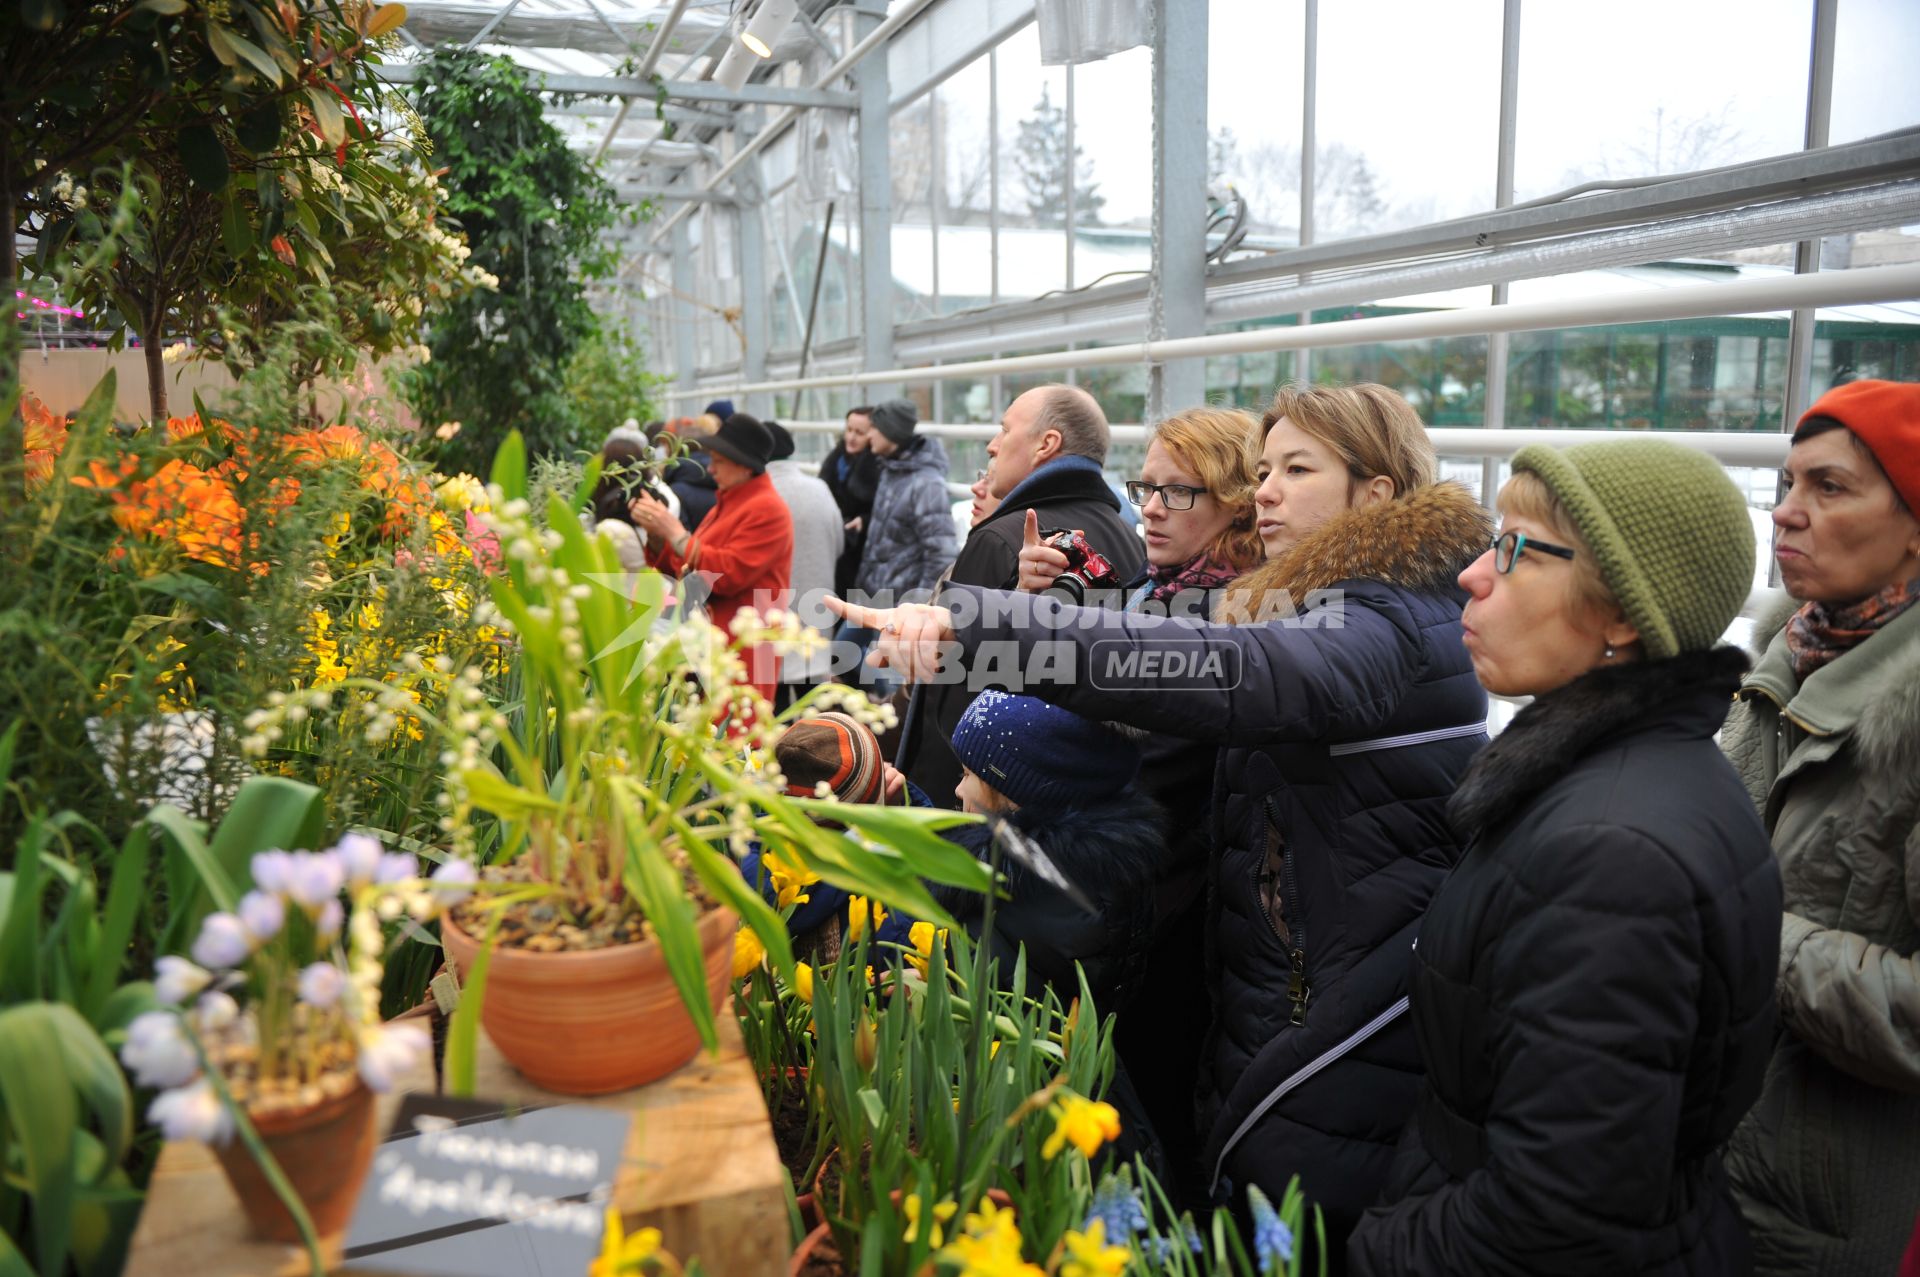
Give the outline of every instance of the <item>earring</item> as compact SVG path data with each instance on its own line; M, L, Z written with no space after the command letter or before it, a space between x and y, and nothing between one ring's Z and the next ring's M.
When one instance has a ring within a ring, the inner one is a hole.
M1611 661L1615 658L1616 652L1614 647L1610 644L1605 647L1603 659L1607 661Z

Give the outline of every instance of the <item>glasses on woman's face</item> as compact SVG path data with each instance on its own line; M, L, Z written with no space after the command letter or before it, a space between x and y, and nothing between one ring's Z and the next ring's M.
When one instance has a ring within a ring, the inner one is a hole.
M1578 555L1573 549L1540 540L1518 531L1506 531L1493 536L1490 547L1494 554L1494 564L1496 571L1502 574L1511 573L1521 554L1526 551L1537 551L1567 560L1574 560Z
M1140 481L1129 481L1124 485L1129 501L1137 507L1144 507L1153 494L1158 494L1166 508L1171 511L1184 511L1192 508L1198 495L1206 493L1208 489L1179 484L1154 485Z

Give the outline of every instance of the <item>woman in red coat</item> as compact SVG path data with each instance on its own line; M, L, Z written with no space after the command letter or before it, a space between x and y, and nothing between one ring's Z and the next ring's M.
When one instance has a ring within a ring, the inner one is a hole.
M706 602L712 623L730 636L733 617L745 606L763 613L788 606L793 545L791 513L764 472L774 447L772 433L754 417L735 412L703 445L710 455L710 472L719 490L715 506L692 533L663 504L642 492L629 506L633 521L648 533L647 560L655 567L681 577L698 572L708 581L711 592ZM743 650L752 684L771 704L778 675L778 658L770 644L757 644Z

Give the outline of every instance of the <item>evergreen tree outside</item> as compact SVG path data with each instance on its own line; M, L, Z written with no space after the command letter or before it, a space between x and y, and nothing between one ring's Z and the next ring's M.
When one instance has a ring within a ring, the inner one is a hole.
M1051 102L1049 87L1043 83L1041 97L1030 116L1020 122L1014 153L1014 164L1027 190L1028 213L1038 225L1065 225L1066 213L1066 190L1069 167L1065 110ZM1092 166L1077 143L1072 149L1073 201L1076 226L1098 225L1105 200L1092 176Z

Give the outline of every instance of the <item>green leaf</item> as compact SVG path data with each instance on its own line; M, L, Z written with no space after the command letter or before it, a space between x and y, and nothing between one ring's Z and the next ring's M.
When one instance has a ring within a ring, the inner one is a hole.
M60 0L21 0L20 8L23 22L29 29L37 31L52 31L65 17L65 8Z
M45 837L45 824L39 817L31 818L17 845L17 872L0 876L6 890L0 892L7 905L4 917L0 917L0 1001L23 1001L40 995L40 910L43 891L41 852Z
M472 1097L476 1083L477 1053L477 1037L490 964L502 915L499 909L490 914L487 930L473 964L461 986L459 1001L449 1022L444 1066L447 1093L456 1097Z
M680 843L697 875L715 897L741 915L745 924L760 937L777 969L785 973L791 973L793 961L790 940L784 920L769 907L758 891L748 884L736 865L713 849L676 815L672 821L680 836Z
M271 154L279 144L283 125L281 105L277 99L270 99L241 114L235 122L235 135L241 146L256 156Z
M213 21L208 22L208 42L216 57L225 65L236 68L242 60L278 88L284 79L282 68L260 47L231 29Z
M178 150L189 177L195 185L212 192L218 192L226 187L230 174L226 153L212 126L197 124L183 127L178 135Z
M315 787L289 778L255 775L243 782L209 846L213 857L234 883L251 885L250 860L255 853L272 849L316 849L321 839L326 817L321 792Z
M186 0L143 0L136 8L153 12L165 16L177 16L189 9Z
M345 140L345 120L337 99L325 88L318 86L309 86L305 91L305 96L313 112L327 147L336 148Z
M709 1050L717 1049L718 1042L713 1006L709 997L695 905L684 889L679 874L657 850L650 849L628 859L624 882L636 898L662 952L683 1004Z
M129 832L113 864L112 877L84 997L78 1008L86 1018L98 1025L129 951L134 929L146 900L150 834L143 825Z
M0 1012L0 1101L4 1106L25 1187L33 1199L33 1247L40 1272L56 1274L65 1272L77 1183L75 1160L84 1117L95 1118L122 1151L131 1133L132 1100L117 1064L94 1032L70 1006L31 1001Z
M501 487L504 501L524 497L526 493L527 456L525 440L520 431L514 430L507 435L496 451L489 479Z

